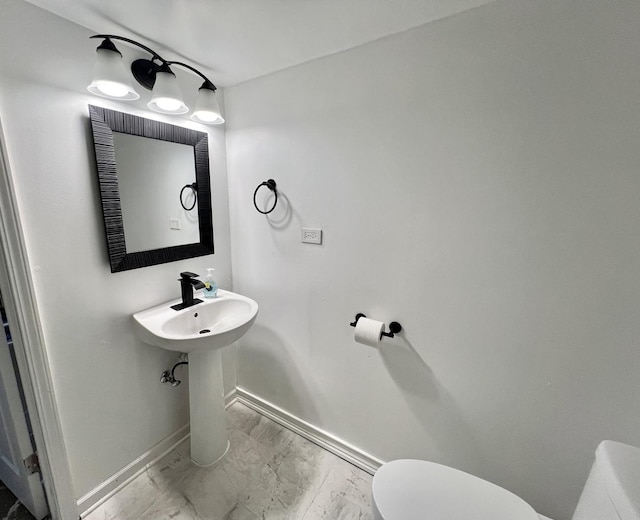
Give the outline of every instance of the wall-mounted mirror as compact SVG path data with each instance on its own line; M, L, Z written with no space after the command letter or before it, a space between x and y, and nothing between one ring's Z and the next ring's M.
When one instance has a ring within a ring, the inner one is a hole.
M205 255L214 253L208 147L208 137L205 133L90 105L89 108L111 272L115 272Z

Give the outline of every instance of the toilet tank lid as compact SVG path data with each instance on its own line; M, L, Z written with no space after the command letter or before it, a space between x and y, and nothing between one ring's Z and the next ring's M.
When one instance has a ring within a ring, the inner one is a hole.
M621 520L640 520L640 448L609 440L601 441L596 451L596 463L600 469L605 488Z

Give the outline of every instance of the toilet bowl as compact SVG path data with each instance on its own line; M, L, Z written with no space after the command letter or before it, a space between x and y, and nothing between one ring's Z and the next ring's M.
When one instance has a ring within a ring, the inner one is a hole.
M514 494L496 485L464 472L443 465L421 460L394 460L381 466L374 476L372 484L372 498L375 520L539 520L539 516L530 505ZM640 449L613 441L604 441L597 447L595 460L572 520L640 520Z

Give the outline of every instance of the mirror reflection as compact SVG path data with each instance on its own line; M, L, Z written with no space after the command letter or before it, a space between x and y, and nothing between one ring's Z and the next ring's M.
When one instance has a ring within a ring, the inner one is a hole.
M113 136L123 221L127 252L136 252L199 242L199 231L196 207L187 212L180 203L180 196L182 188L195 182L195 163L193 147L183 144L157 140L118 132L114 132ZM195 200L194 190L188 189L182 193L182 199L186 208L192 207Z

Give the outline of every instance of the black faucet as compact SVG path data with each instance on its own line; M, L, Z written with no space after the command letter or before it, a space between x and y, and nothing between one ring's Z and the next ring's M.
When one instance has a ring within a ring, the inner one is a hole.
M172 309L181 310L202 302L202 299L194 298L193 289L200 289L205 287L204 283L196 279L199 275L191 272L182 272L180 274L181 278L177 280L181 283L182 302L171 306Z

